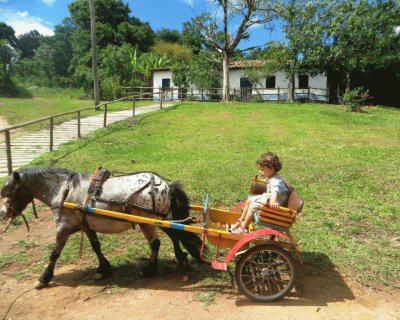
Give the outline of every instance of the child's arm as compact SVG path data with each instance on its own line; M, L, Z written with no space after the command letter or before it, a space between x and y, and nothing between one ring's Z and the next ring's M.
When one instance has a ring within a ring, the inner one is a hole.
M278 196L278 192L274 191L273 191L271 196L269 204L271 208L278 209L279 205L278 201L277 203Z

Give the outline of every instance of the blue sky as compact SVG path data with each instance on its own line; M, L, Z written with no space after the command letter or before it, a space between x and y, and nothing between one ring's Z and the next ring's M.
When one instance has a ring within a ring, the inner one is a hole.
M54 26L62 22L63 18L69 16L68 5L73 0L0 0L0 21L4 22L13 27L17 36L35 29L44 35L52 35ZM126 1L131 9L131 15L139 18L140 20L149 22L154 31L165 28L181 30L182 23L189 20L197 14L212 10L211 5L209 0L134 0ZM251 37L249 41L242 41L239 47L243 49L249 46L261 45L272 39L273 35L262 26L258 26L251 29Z

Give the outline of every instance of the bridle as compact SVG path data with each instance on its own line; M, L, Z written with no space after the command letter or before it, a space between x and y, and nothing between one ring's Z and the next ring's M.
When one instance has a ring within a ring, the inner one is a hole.
M33 207L33 211L35 218L38 218L37 213L34 202L34 197L33 195L28 189L22 182L23 181L17 181L13 191L10 197L6 197L8 198L6 205L7 205L7 209L6 216L8 219L8 221L5 228L2 232L6 232L9 227L14 219L19 216L22 216L24 222L27 228L28 233L30 230L30 228L27 220L23 213L22 214L23 209L19 210L15 209L15 205L17 201L16 197L22 188L26 189L28 194L27 194L32 200L28 201L27 203L31 202Z

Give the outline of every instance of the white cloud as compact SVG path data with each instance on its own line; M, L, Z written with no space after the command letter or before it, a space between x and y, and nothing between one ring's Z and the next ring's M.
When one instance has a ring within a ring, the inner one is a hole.
M52 6L55 2L57 0L41 0L44 4L48 6Z
M14 29L17 36L26 33L30 31L37 30L41 34L46 36L50 36L54 34L53 29L40 18L35 16L30 16L28 12L26 11L21 12L12 10L13 9L0 8L0 16L3 16L2 21L9 25Z
M188 5L192 7L194 6L194 0L179 0L181 1Z

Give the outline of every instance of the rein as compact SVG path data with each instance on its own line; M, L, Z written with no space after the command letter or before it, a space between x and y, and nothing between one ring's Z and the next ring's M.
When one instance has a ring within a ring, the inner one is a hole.
M27 232L31 231L27 220L25 216L22 212L22 211L18 213L14 208L13 206L8 207L12 210L12 214L7 223L5 229L4 227L3 232L6 232L10 226L13 220L20 215L22 217L27 229ZM34 201L32 198L31 205L32 203L33 213L36 219L38 219L38 217ZM17 186L16 188L20 188L20 186L24 186L24 184L20 181Z

